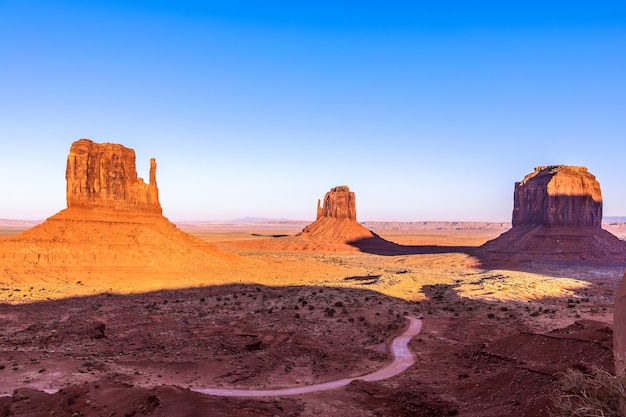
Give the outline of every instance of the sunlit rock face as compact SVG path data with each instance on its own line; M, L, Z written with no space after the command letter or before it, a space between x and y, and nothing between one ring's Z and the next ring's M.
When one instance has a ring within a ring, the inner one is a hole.
M71 145L66 166L66 195L68 207L52 216L42 223L22 233L0 241L0 259L8 282L38 282L42 280L104 284L108 282L134 282L141 279L160 281L163 276L199 276L213 270L214 265L229 264L232 256L221 253L216 247L183 232L162 215L156 180L156 161L151 159L148 185L137 176L134 150L118 144L106 143L99 144L87 139L80 139Z
M614 304L614 319L613 330L614 352L615 364L617 375L624 375L626 372L626 272L620 286L616 294Z
M162 211L159 201L156 180L156 160L151 158L149 183L147 185L137 174L134 150L118 144L106 143L99 144L87 139L80 139L72 144L70 150L67 161L66 176L67 185L66 194L68 208L77 207L94 207L120 209L129 209L152 212L161 213Z
M349 190L349 187L344 185L335 187L325 194L323 208L318 199L317 220L323 217L341 219L350 219L356 221L356 203L355 194Z
M586 167L561 165L536 167L533 173L527 175L522 181L515 184L514 197L514 207L512 219L512 225L534 224L548 226L568 226L601 227L602 215L602 197L599 183Z

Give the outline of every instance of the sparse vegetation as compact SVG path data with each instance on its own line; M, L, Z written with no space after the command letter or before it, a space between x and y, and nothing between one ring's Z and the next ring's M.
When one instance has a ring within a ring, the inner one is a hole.
M578 369L570 369L564 373L560 380L560 391L554 395L554 405L550 410L550 415L554 417L622 417L626 415L626 376L616 376L595 366L588 374Z

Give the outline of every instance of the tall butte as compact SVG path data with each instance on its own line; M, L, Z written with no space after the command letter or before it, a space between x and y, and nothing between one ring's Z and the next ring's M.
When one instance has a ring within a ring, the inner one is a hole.
M316 221L305 227L301 233L297 235L329 244L349 244L364 239L372 238L376 235L357 222L356 217L356 200L354 192L350 191L348 186L343 185L335 187L325 194L322 207L320 200L318 200L317 207L317 216Z
M512 217L512 228L497 238L486 243L477 249L476 253L484 262L513 263L536 261L559 261L592 262L607 264L621 264L626 262L626 243L602 228L602 197L599 183L586 167L561 165L535 167L534 171L515 184L514 195L514 207Z
M335 187L325 194L323 201L318 200L316 220L305 227L302 231L296 235L256 241L249 241L245 245L269 250L308 251L329 251L333 252L354 251L370 251L374 252L396 250L397 245L387 241L357 222L355 193L351 191L347 185Z
M132 288L133 283L144 283L138 287L148 289L147 282L155 288L183 286L182 277L188 284L210 274L213 280L220 275L214 267L230 263L232 255L225 254L200 239L184 233L162 215L156 178L156 160L150 160L150 176L148 185L137 175L134 150L118 144L106 143L99 144L87 139L80 139L71 145L66 167L66 190L67 208L49 218L43 223L18 235L0 241L0 256L5 272L0 279L4 282L23 283L33 281L79 282L115 288L119 285Z
M162 210L159 202L156 178L156 160L152 157L150 164L149 184L145 184L142 178L138 178L135 161L136 159L134 150L119 144L105 143L99 144L87 139L80 139L72 144L68 156L66 170L66 196L68 208L76 207L87 208L107 208L123 210L137 210L161 214Z

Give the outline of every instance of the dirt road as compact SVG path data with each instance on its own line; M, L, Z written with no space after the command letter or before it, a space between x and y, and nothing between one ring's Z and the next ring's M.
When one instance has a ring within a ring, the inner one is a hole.
M406 316L409 321L409 325L406 331L392 341L390 348L394 358L390 364L379 370L359 377L342 379L323 383L305 386L287 388L254 390L248 389L212 388L205 388L191 389L194 391L209 395L220 396L250 397L295 395L333 389L345 386L355 380L373 381L377 381L390 378L403 372L415 363L415 357L408 346L409 340L420 332L422 323L418 318L411 316Z

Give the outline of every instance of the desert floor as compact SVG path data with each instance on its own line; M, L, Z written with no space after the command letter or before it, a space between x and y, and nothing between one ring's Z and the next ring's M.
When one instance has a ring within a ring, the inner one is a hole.
M138 268L133 279L114 277L65 281L49 279L24 283L0 282L0 416L116 416L139 415L170 416L546 416L559 373L570 367L588 369L594 365L612 370L612 299L624 272L624 265L528 264L494 269L465 252L504 232L506 224L404 223L365 223L367 227L388 240L415 248L410 255L388 256L356 251L266 251L254 242L296 234L307 222L251 224L181 223L178 227L211 243L237 261L215 265L215 274L175 276L175 271L164 271L158 277L146 276ZM418 362L403 374L380 382L357 381L336 390L287 397L245 398L208 396L189 390L202 387L273 388L299 386L366 374L392 361L386 344L406 328L405 315L424 315L422 332L410 342ZM610 225L609 230L620 236L623 225ZM0 235L10 235L20 231L6 227Z

